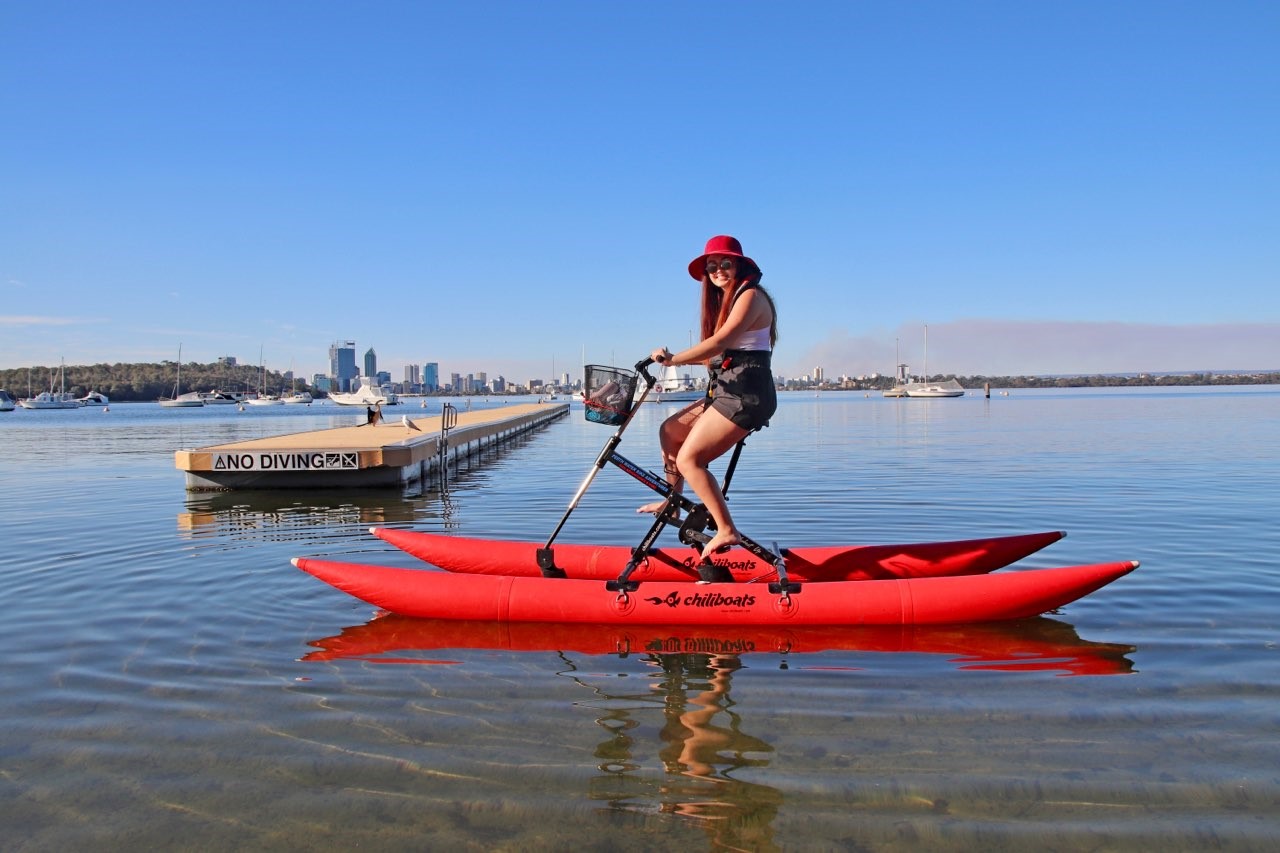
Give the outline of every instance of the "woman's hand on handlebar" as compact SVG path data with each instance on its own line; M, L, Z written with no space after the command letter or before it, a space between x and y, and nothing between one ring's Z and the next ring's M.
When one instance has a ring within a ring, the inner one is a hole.
M672 357L672 354L665 346L658 349L655 349L651 355L651 359L655 362L660 363L666 363L670 361Z

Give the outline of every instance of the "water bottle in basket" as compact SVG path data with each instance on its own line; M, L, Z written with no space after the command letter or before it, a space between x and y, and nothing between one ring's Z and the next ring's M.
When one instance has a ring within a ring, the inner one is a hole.
M585 389L584 399L586 419L591 422L614 426L624 424L634 405L637 377L634 371L599 365L585 365Z

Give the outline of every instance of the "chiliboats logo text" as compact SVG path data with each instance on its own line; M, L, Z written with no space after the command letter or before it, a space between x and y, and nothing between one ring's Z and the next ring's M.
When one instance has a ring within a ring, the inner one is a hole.
M727 569L731 571L739 571L743 572L752 570L758 568L758 564L755 561L747 559L740 560L724 559L716 559L711 561L715 566ZM684 567L690 569L697 569L701 564L701 560L693 557L687 557L683 562Z
M755 596L748 593L736 595L726 595L719 592L695 593L691 595L683 595L678 592L674 591L663 597L648 597L643 599L655 605L665 605L671 608L740 608L753 606L756 602Z

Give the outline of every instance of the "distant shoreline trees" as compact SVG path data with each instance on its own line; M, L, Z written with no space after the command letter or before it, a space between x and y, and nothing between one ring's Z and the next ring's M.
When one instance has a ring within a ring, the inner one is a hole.
M50 366L36 366L28 368L0 369L0 385L16 397L24 397L51 389L60 390L63 384L58 372L64 369L66 390L79 398L92 391L103 393L113 401L154 401L173 392L177 371L176 361L165 361L157 364L147 363ZM181 392L222 390L245 392L258 391L263 375L260 366L184 363L181 372ZM267 393L289 392L293 387L284 373L267 370L264 377ZM301 383L298 390L311 390Z
M1210 373L1067 376L954 376L965 389L980 390L989 384L992 389L1182 386L1263 385L1280 384L1280 371L1251 373ZM172 393L177 370L175 361L155 363L71 365L65 366L65 390L80 398L92 390L106 395L113 401L152 401ZM201 364L192 362L182 364L182 391L209 391L256 392L262 381L262 368L252 365ZM61 390L58 365L0 369L0 386L18 398L50 389ZM787 379L782 385L783 390L883 391L894 386L893 377L881 376L873 378L822 381ZM267 369L265 382L267 393L288 393L295 389L323 396L308 384L291 379L288 374ZM934 381L954 377L934 375Z

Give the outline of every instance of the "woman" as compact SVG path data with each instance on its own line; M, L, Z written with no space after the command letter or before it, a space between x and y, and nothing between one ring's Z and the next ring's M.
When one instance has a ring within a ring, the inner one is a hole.
M675 491L680 491L686 482L706 507L717 529L701 553L704 559L741 542L741 535L734 525L721 489L707 466L751 432L766 425L778 406L770 355L777 336L776 313L772 299L760 284L762 273L755 261L744 255L739 240L722 234L708 240L703 253L689 264L689 275L702 283L701 342L674 355L664 346L650 354L656 362L672 365L706 363L711 379L707 396L668 418L659 429L665 477ZM667 505L665 500L640 507L638 512L658 513Z

